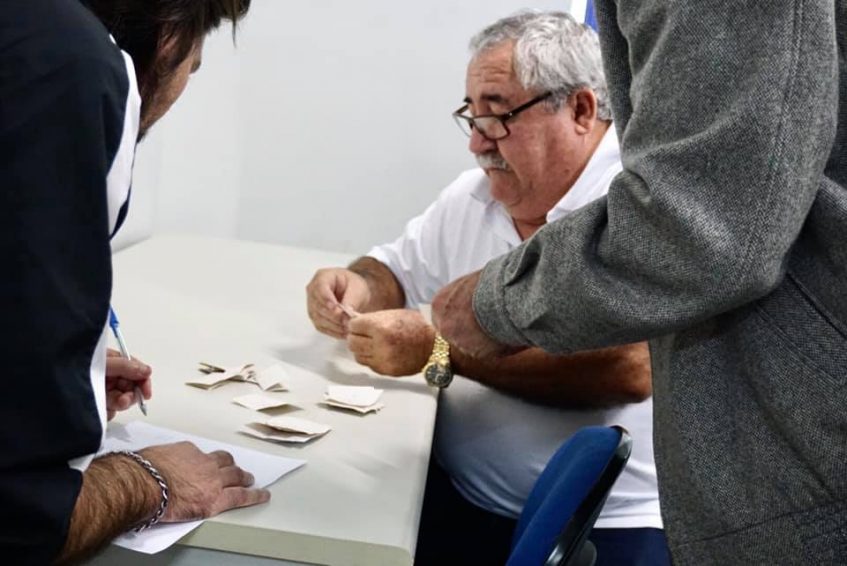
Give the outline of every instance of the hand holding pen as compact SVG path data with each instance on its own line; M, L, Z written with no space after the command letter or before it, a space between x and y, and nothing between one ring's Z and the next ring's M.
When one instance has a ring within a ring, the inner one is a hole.
M132 359L121 331L119 323L114 311L110 309L109 324L117 340L120 352L111 349L107 352L106 375L107 404L108 418L112 418L116 412L127 409L136 401L143 414L147 414L146 406L143 400L151 398L152 388L150 376L152 372L150 367L136 359Z

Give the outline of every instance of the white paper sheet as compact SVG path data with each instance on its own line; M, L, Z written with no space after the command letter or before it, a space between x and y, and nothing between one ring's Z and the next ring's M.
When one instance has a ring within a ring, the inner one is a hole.
M255 479L255 487L266 487L281 477L305 464L305 460L280 457L168 429L158 427L139 421L134 421L125 425L110 423L100 453L123 450L138 450L153 445L172 443L186 440L194 443L203 451L225 450L231 453L239 466L253 474ZM152 554L162 551L199 526L204 521L194 521L185 523L160 524L140 533L129 532L116 538L112 543L125 548L148 554Z

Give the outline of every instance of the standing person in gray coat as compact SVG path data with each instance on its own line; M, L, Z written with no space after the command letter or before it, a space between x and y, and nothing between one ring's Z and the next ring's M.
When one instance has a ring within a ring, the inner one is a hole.
M535 345L560 354L649 338L653 363L656 452L663 517L676 564L847 564L847 187L847 3L792 0L639 1L596 0L605 65L625 168L612 183L607 196L544 228L518 248L443 289L434 302L435 324L450 343L480 357L504 352L507 347Z

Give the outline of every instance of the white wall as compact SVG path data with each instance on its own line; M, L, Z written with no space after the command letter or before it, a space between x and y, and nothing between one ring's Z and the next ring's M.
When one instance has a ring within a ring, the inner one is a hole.
M438 192L462 170L474 166L464 138L449 114L462 103L468 39L482 27L521 8L568 9L569 0L524 3L516 0L434 0L414 3L383 0L292 2L254 0L250 15L239 30L237 49L233 48L228 28L208 38L201 71L193 77L188 91L142 145L137 158L133 203L126 231L135 237L146 232L185 232L306 246L360 254L372 245L395 237L405 222L425 208Z

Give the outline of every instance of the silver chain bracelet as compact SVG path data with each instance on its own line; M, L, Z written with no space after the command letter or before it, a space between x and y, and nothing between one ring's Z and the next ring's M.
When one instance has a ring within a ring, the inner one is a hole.
M161 490L161 502L155 514L148 520L134 527L134 532L140 532L153 526L159 522L166 512L169 502L169 489L165 480L151 462L135 452L126 450L112 452L112 454L127 456L135 461L145 469L157 482Z

